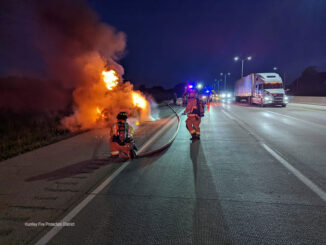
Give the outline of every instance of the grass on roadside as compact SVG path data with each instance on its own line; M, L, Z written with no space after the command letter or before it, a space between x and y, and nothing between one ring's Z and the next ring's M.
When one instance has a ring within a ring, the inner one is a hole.
M72 136L76 134L64 129L60 128L60 117L51 117L43 115L19 114L8 111L0 111L0 161L1 161L20 154L61 140Z

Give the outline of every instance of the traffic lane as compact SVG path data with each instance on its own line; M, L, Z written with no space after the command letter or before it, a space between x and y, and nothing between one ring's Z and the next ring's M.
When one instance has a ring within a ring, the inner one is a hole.
M296 104L290 103L286 106L288 107L272 106L267 106L263 108L261 108L265 111L268 111L283 115L283 116L292 118L293 119L309 123L312 125L322 126L326 126L326 106L321 106L301 104ZM241 107L252 108L256 108L261 109L258 105L250 105L246 103L236 102L234 103L224 103L225 105L228 104L233 104Z
M79 244L82 240L84 244L239 244L247 243L256 244L268 243L273 244L297 243L321 244L326 242L324 228L326 224L326 208L323 202L294 176L287 171L259 145L257 141L238 125L223 114L219 106L212 106L203 119L202 126L202 140L192 143L188 140L190 136L185 127L183 116L180 131L175 141L169 149L158 155L133 161L115 180L112 184L103 190L74 220L76 226L63 229L49 244Z
M271 112L266 108L261 108L253 106L249 107L229 104L223 107L225 110L230 112L239 119L244 122L260 136L270 145L284 156L291 164L309 178L314 180L315 184L326 190L326 153L325 149L326 145L326 129L324 125L315 124L313 125L309 122L294 119L290 117L284 117ZM282 110L284 108L277 108Z
M0 231L7 231L4 233L0 232L0 244L21 243L32 240L44 231L45 227L29 227L25 226L25 222L48 222L55 221L81 198L90 191L105 178L117 170L123 162L123 160L110 158L109 137L108 129L96 129L36 150L2 162L0 168ZM176 117L174 112L167 106L158 108L163 112L160 115L163 119L152 122L147 122L139 126L139 130L136 130L135 136L139 148L154 133L171 121L171 128L165 128L164 131L166 137L170 136L170 130L178 124L172 119Z
M35 150L1 162L0 167L0 231L0 244L9 244L13 243L22 244L32 239L45 229L42 227L27 227L24 223L35 222L44 222L52 220L58 217L72 205L86 192L95 184L105 176L107 172L114 171L120 164L104 161L98 161L94 159L105 150L104 142L104 138L98 136L102 135L101 130L94 130L73 137Z
M315 104L311 104L295 103L291 103L293 102L290 103L288 104L292 106L290 107L298 107L302 109L302 108L306 109L315 110L320 110L325 111L326 109L326 105Z
M307 123L311 123L313 125L317 124L318 125L324 126L326 131L326 105L325 107L324 105L325 109L323 110L318 109L318 107L314 108L307 108L295 106L292 106L290 103L286 108L270 107L266 107L267 110L276 113L281 114L286 117L291 117L296 120L300 120Z

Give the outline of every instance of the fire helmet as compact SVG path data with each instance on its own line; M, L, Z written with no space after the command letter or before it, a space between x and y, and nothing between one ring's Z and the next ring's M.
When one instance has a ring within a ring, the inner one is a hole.
M126 112L121 112L117 115L117 119L120 120L127 120L128 117Z

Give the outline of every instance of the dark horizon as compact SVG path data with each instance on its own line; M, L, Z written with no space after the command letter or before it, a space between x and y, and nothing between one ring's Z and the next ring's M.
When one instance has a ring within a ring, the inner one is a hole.
M241 64L233 61L233 56L253 56L252 61L245 63L245 74L264 72L273 72L273 67L277 65L279 74L285 77L286 83L293 82L307 66L317 66L318 71L326 71L326 45L326 1L293 0L285 1L239 1L168 1L157 3L146 1L135 3L131 1L117 2L108 2L101 0L89 0L90 3L100 15L102 20L109 23L127 34L127 55L121 60L126 72L125 78L132 80L136 84L154 85L170 87L180 82L193 81L210 81L219 76L220 72L231 72L231 81L236 81L240 76Z
M273 66L279 67L277 71L281 76L285 76L286 83L294 81L307 66L317 66L318 71L325 71L326 65L326 30L326 2L321 0L310 1L306 0L244 1L167 1L161 2L141 1L136 3L132 1L117 1L87 0L91 6L100 17L102 21L125 33L127 37L127 45L125 54L119 62L125 69L124 79L129 80L137 86L143 84L148 87L159 86L170 88L181 82L194 81L212 82L215 78L220 79L220 73L231 72L230 80L232 85L240 76L241 62L233 62L234 56L246 57L253 56L252 62L245 62L244 74L264 72L273 72ZM17 33L11 33L11 37L2 37L1 63L0 76L15 75L20 75L32 77L41 77L46 74L44 61L33 53L33 47L29 47L21 36L29 37L33 29L25 29L21 34L17 28ZM23 15L18 18L24 19Z

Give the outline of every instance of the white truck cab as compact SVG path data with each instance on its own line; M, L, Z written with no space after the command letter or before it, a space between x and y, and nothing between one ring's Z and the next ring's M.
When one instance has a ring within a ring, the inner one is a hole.
M246 97L247 101L251 104L257 104L261 106L272 105L280 105L284 107L288 104L288 98L285 94L283 83L282 79L279 74L275 73L257 73L255 74L251 74L238 80L235 87L235 92L237 100Z

